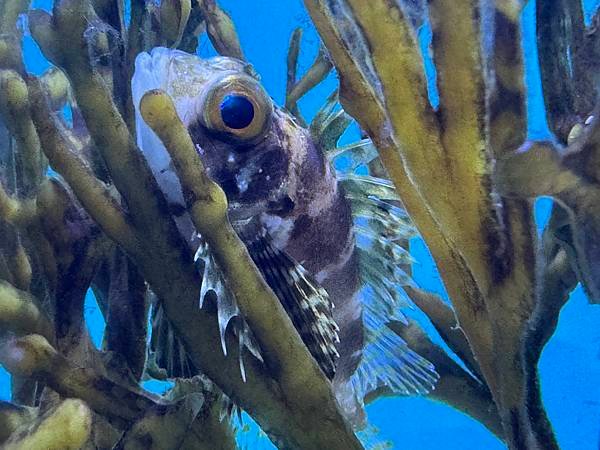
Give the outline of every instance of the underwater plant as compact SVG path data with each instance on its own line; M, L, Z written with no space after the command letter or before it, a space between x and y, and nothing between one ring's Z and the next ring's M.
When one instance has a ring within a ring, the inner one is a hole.
M385 395L427 395L472 416L513 449L558 449L541 397L536 365L571 291L581 281L591 303L600 302L597 244L600 232L596 162L600 116L596 110L597 16L586 29L579 0L537 0L537 28L545 102L555 141L527 141L518 0L474 1L304 0L323 45L312 66L298 79L297 69L301 32L294 33L289 44L286 105L274 105L247 61L230 17L212 0L131 1L128 14L120 0L55 0L52 13L30 9L27 0L2 0L0 10L0 363L12 374L12 403L0 402L0 440L5 448L235 449L235 415L245 410L279 449L363 449L356 432L364 426L363 405ZM419 233L434 257L451 303L411 282L408 239ZM303 117L297 102L335 68L340 85L309 124ZM416 30L427 22L431 26L439 105L431 104ZM53 68L38 78L26 72L22 59L21 38L26 25ZM107 322L101 350L92 345L83 315L85 296L91 289ZM532 199L550 195L558 204L541 238L535 232ZM420 325L401 312L410 303L425 313L456 358L432 342ZM364 140L338 147L340 137L353 120L364 130ZM220 57L204 60L195 55L199 36L206 33ZM174 380L174 387L162 396L142 389L143 380ZM349 160L349 169L335 171L336 159ZM356 173L358 167L368 167L369 175Z

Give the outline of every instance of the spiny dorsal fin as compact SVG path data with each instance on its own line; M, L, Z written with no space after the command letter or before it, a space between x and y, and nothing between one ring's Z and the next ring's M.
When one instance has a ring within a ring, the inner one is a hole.
M192 238L198 247L195 257L198 269L203 273L200 294L199 305L201 309L209 292L217 307L217 318L223 354L227 355L227 349L225 336L228 328L232 331L237 338L240 349L239 356L240 372L243 380L246 380L245 368L243 363L242 348L248 349L258 360L262 361L262 356L250 329L240 313L235 299L227 287L223 275L214 259L206 242L199 235ZM160 303L157 298L153 304L152 315L151 355L157 367L165 370L167 378L190 378L198 373L192 362L163 312Z
M308 349L328 378L332 379L335 372L335 364L339 355L335 346L339 341L337 325L333 319L332 309L333 305L327 293L310 275L303 267L284 252L275 247L268 236L263 232L252 237L244 239L250 255L268 284L277 296Z

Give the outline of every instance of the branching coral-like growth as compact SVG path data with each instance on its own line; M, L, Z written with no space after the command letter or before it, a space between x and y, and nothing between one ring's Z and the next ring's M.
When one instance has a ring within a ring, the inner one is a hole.
M216 313L209 308L198 309L200 281L190 250L179 234L165 200L135 142L128 115L128 78L133 58L113 34L123 32L122 21L109 3L58 1L51 15L36 10L29 13L31 32L50 61L60 68L69 80L68 89L56 68L40 80L7 63L2 72L2 91L8 93L2 111L19 148L28 146L17 166L28 170L23 180L35 183L27 196L3 189L1 199L3 219L19 235L35 243L25 252L35 256L34 281L50 315L46 322L26 296L7 286L7 306L18 316L3 330L7 334L2 353L3 364L13 372L14 378L33 383L31 403L54 402L61 397L79 397L117 433L126 431L118 446L136 445L148 438L159 448L183 446L181 434L193 429L190 448L233 448L228 422L219 421L222 391L255 417L274 442L289 448L361 448L358 441L338 411L330 386L303 344L277 299L262 279L226 219L226 200L217 186L205 176L186 130L177 121L166 97L157 108L148 107L148 119L165 142L179 168L184 191L192 193L195 200L188 205L198 227L215 248L215 253L235 284L238 301L263 349L265 364L244 352L247 381L242 380L237 367L238 355L233 344L227 358L215 349L220 349ZM146 354L147 297L145 280L159 298L167 316L197 368L213 381L214 401L187 398L178 403L152 397L138 388ZM86 291L93 284L107 322L105 353L93 349L83 322L83 302ZM241 57L235 31L214 2L200 3L211 37L226 52ZM156 35L177 42L186 42L187 19L193 15L185 4L165 2L158 16L165 27L176 22L176 29ZM7 265L6 281L25 291L30 285L15 265ZM69 95L73 96L74 123L71 128L55 110ZM45 167L33 173L34 156L44 163L46 157L65 182L45 179ZM142 27L144 14L132 16L135 27ZM151 120L155 117L170 125L166 130ZM31 334L15 341L15 334ZM132 45L148 45L132 39ZM201 201L215 197L216 203ZM19 309L13 304L22 297Z
M13 404L0 404L0 442L7 448L235 448L232 425L223 418L231 401L250 414L278 447L300 449L359 449L361 444L339 411L329 383L228 221L226 194L208 177L193 142L164 91L149 91L139 106L144 119L165 145L178 176L191 220L208 244L262 353L262 362L235 342L231 330L226 335L228 354L223 356L216 312L210 301L198 308L201 280L190 247L180 234L167 202L137 144L131 82L136 54L160 44L195 52L199 34L205 32L220 55L245 59L233 22L214 0L146 2L132 1L130 24L125 24L123 3L106 0L56 0L52 13L29 11L30 32L54 67L39 78L25 72L16 21L29 7L25 0L6 0L0 4L0 362L13 374ZM373 172L390 176L408 213L433 253L452 303L412 286L405 289L465 366L458 365L414 323L389 322L388 327L435 365L441 380L429 396L471 415L512 448L558 448L540 398L536 362L555 329L559 312L578 280L595 303L600 297L597 245L600 229L599 179L600 111L596 106L594 68L597 52L597 17L587 30L575 1L538 2L538 32L546 107L557 142L527 142L518 0L491 2L429 0L427 7L384 0L304 0L324 43L308 72L297 78L301 32L293 33L288 56L286 108L303 124L297 102L335 67L340 80L339 98L345 111L334 112L339 93L335 92L310 127L324 148L332 149L353 116L371 140L331 151L334 156L345 152L364 155ZM156 298L200 377L176 381L174 389L162 397L141 389L140 382L159 373L147 357L147 326L151 297ZM425 22L431 25L440 104L435 110L430 103L415 27ZM102 349L95 349L88 334L83 314L85 295L92 288L107 324ZM534 231L531 198L550 195L559 203L541 240ZM365 402L392 393L383 386L367 395ZM74 119L69 124L60 112L67 103ZM237 367L242 358L246 381ZM562 64L571 56L572 68Z
M326 1L306 0L306 4L340 75L342 105L371 136L403 202L435 258L451 300L457 321L469 345L457 334L447 308L418 292L415 298L453 349L489 388L501 420L504 437L511 448L558 448L540 400L536 365L542 349L554 330L559 312L575 282L567 257L569 249L575 251L579 277L594 300L596 289L592 240L597 238L595 219L597 193L589 172L594 170L596 120L567 150L560 151L548 143L525 143L525 104L519 25L520 2L429 1L423 13L429 19L434 37L432 46L440 103L435 111L429 103L421 55L410 15L403 2L338 0ZM592 57L594 29L584 35L580 2L538 2L538 31L543 40L541 61L547 105L554 131L565 136L562 120L569 120L567 131L577 122L571 118L588 116L596 91L585 82L593 71L585 59ZM565 250L553 235L566 225L556 218L547 230L541 251L537 250L530 199L540 195L552 195L566 208L574 234ZM566 63L567 57L557 58L551 49L576 49L576 79L565 77L567 69L551 65ZM577 92L570 100L562 96L564 83ZM482 33L494 37L483 44Z

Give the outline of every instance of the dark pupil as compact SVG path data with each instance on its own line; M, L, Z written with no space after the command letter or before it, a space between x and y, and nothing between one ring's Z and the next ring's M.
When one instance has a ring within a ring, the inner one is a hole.
M224 124L230 128L237 129L241 129L246 127L251 124L254 117L254 108L252 103L245 96L239 95L226 95L220 105L221 116Z

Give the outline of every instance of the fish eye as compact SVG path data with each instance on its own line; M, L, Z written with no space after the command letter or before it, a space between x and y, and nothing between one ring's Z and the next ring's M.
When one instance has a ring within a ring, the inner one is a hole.
M226 95L220 105L221 117L225 125L233 129L241 129L245 128L251 124L254 117L254 108L252 102L246 97L242 95Z
M264 136L270 125L273 108L271 100L259 83L253 78L244 74L228 74L212 82L209 88L203 93L197 105L198 116L202 125L220 138L237 142L254 142Z

